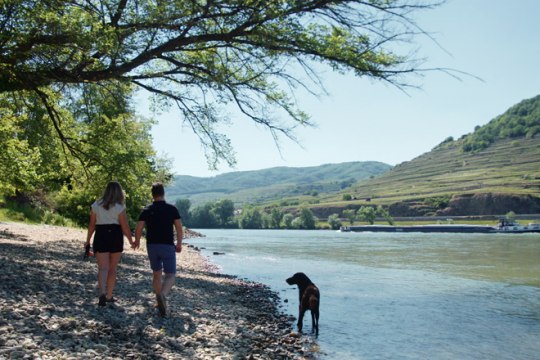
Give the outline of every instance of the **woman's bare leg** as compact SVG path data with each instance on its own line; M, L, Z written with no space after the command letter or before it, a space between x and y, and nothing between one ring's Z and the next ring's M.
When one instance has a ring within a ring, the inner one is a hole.
M109 258L110 257L108 252L99 252L95 254L98 266L98 288L99 296L106 294L107 290L107 282L110 263Z
M111 299L113 295L113 291L115 287L116 282L117 270L118 264L122 256L122 252L117 252L113 253L109 253L109 266L107 276L107 299Z

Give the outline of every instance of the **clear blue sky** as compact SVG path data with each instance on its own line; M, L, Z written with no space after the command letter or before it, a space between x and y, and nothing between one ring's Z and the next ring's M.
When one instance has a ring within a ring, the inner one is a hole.
M411 79L422 86L419 90L412 89L406 94L396 88L364 78L337 75L327 71L322 76L330 95L319 99L302 95L299 100L303 109L310 114L317 127L297 129L296 135L301 145L282 138L280 154L268 132L244 119L235 119L232 125L224 129L230 137L237 155L237 165L234 170L223 164L218 171L209 171L202 149L196 138L174 113L162 114L156 118L160 121L153 129L154 145L159 154L168 156L173 162L173 173L181 175L210 176L233 171L254 170L278 166L299 167L351 161L379 161L393 165L410 160L430 150L449 136L457 138L474 130L475 126L485 124L517 102L540 94L540 0L451 0L435 10L425 12L416 17L418 25L433 35L446 52L427 38L417 38L419 56L428 58L423 67L447 67L470 73L484 80L463 76L461 81L440 72L427 73L421 78ZM137 109L144 114L145 101Z

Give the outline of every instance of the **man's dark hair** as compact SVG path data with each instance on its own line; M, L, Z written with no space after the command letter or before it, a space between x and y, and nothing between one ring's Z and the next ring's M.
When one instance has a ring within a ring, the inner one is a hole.
M151 192L153 197L163 197L165 193L163 184L158 182L157 183L153 183L152 186Z

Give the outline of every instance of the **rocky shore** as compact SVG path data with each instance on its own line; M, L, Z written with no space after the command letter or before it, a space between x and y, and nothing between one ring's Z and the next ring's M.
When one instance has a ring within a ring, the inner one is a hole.
M215 268L199 253L186 244L179 258L179 271L176 285L168 298L169 314L162 319L154 307L155 298L151 288L151 275L145 251L126 250L119 268L117 286L115 292L116 302L103 308L98 308L96 284L97 268L94 258L82 259L85 230L42 225L31 225L15 223L0 223L0 359L312 359L318 347L311 336L299 336L292 331L294 318L280 313L278 309L278 295L265 286L217 273Z

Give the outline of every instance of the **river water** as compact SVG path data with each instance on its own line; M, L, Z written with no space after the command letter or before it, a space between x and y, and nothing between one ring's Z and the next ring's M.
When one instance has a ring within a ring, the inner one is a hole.
M206 248L201 251L226 273L266 284L280 294L283 311L297 316L298 290L286 284L284 279L299 271L306 273L321 290L319 345L318 358L326 359L540 359L540 234L500 234L344 233L329 231L260 230L199 230L207 237L188 240L193 245ZM304 320L304 336L311 336L311 319L308 311ZM225 255L212 255L223 251Z

